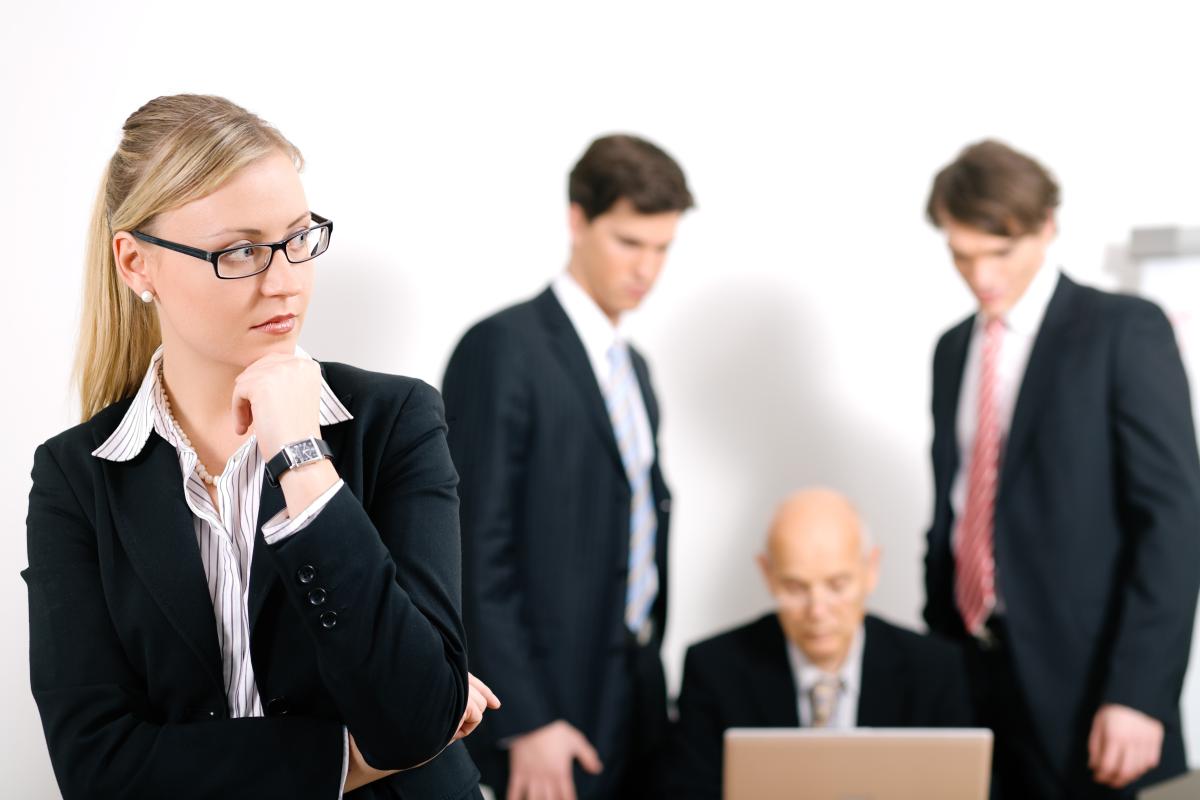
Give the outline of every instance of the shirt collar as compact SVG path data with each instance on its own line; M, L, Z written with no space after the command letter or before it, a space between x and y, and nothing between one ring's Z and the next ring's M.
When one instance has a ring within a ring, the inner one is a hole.
M138 390L129 408L112 434L91 455L110 461L122 462L131 460L141 452L151 432L156 426L156 394L159 390L159 365L163 356L163 348L160 344L154 353ZM320 400L319 422L322 427L354 419L322 376ZM298 345L295 349L296 356L312 357Z
M608 354L613 345L624 342L621 324L615 326L595 301L569 272L563 272L553 280L552 289L582 341L592 363L607 364Z
M1003 322L1007 330L1027 336L1034 336L1037 332L1057 286L1060 270L1051 266L1047 263L1040 268L1022 295L1014 305L1004 316ZM976 325L981 327L985 321L982 314L978 314Z
M845 694L854 696L858 695L861 681L864 628L860 625L854 636L844 661L836 676L841 680ZM799 646L787 638L788 653L798 693L802 694L807 691L822 678L829 675L809 661Z

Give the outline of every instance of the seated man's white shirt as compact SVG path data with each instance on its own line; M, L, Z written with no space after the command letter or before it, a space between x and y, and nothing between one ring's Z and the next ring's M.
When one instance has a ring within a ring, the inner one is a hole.
M863 649L865 634L861 624L853 639L845 660L836 674L827 673L812 664L797 645L789 639L787 643L788 655L794 681L800 724L803 728L812 726L811 688L824 678L833 677L841 680L841 688L834 706L833 714L825 728L831 730L848 730L857 727L857 716L861 685Z

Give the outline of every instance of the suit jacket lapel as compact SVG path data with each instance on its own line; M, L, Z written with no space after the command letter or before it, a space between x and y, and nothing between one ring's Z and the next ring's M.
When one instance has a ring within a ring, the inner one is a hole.
M957 416L968 348L975 323L975 316L970 316L951 331L947 344L948 349L946 366L934 377L938 383L935 394L939 398L937 406L934 410L935 424L943 426L944 434L941 439L941 448L937 456L942 462L945 475L953 476L958 467L959 445L957 438Z
M1021 459L1031 438L1038 413L1043 406L1046 393L1052 385L1064 336L1072 316L1073 304L1078 287L1064 275L1061 275L1034 342L1017 397L1003 458L998 496L1004 497L1004 488Z
M552 289L547 289L533 301L540 311L551 340L553 352L571 377L571 382L580 393L592 424L596 426L597 431L619 470L624 471L621 457L601 390L582 342L562 307L554 296Z
M884 727L901 725L904 721L904 688L907 684L904 663L891 645L886 628L877 620L869 616L864 620L864 644L857 716L857 724L861 727Z
M763 727L799 727L799 717L797 687L788 656L786 640L776 616L772 614L756 623L754 630L754 642L750 654L750 668L745 678L753 693L757 709L756 718L761 719Z
M652 435L657 438L659 423L659 410L655 394L650 383L648 368L642 356L631 347L631 358L641 394L644 401Z
M165 615L197 657L206 672L223 694L224 687L214 614L196 538L193 516L183 496L180 467L175 450L153 431L140 454L130 462L102 462L119 537L138 575Z

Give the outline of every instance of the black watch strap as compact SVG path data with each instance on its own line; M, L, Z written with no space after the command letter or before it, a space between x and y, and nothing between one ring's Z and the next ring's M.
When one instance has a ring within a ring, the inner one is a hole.
M327 458L332 459L333 455L330 447L324 440L316 437L310 437L284 446L280 451L266 463L265 467L267 479L272 486L277 485L281 475L290 469Z

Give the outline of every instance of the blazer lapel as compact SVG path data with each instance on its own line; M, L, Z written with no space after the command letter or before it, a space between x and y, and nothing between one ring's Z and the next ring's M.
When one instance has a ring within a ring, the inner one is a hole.
M266 553L267 545L262 533L263 525L286 507L286 500L281 489L264 478L255 533L255 542L251 563L248 603L248 618L252 642L256 623L279 583L279 576ZM329 445L334 454L333 461L340 477L349 484L354 479L344 471L342 460L346 426L352 424L352 420L321 428L321 436ZM339 395L339 400L349 408L350 395Z
M797 687L788 656L786 639L776 616L772 614L755 624L753 647L750 652L750 669L746 678L755 699L756 719L761 719L764 727L799 727L799 717Z
M645 406L652 434L657 437L659 422L659 410L655 394L650 383L649 374L644 358L630 347L633 366Z
M953 475L958 467L959 444L957 440L957 416L968 348L975 323L975 316L970 316L953 329L947 342L947 365L934 377L938 384L935 395L939 398L937 406L934 410L935 424L941 426L946 435L941 437L941 448L937 456L944 466L944 475Z
M224 687L214 614L196 538L193 517L181 490L182 478L175 450L156 433L151 433L141 453L130 462L102 462L109 496L117 526L117 533L138 575L165 615L197 657L206 672L223 694Z
M617 468L624 472L621 457L601 390L582 342L562 307L554 296L552 289L547 289L533 301L540 311L550 337L553 351L571 378L571 383L580 393L592 424L596 426L598 432Z
M1004 488L1022 457L1031 437L1039 411L1044 405L1045 395L1052 385L1064 336L1069 327L1074 298L1078 287L1064 275L1061 275L1038 332L1020 386L1004 453L998 492L998 496L1004 496Z
M881 622L868 615L864 621L864 644L860 682L857 724L861 727L885 727L902 725L905 698L904 689L908 684L904 662L898 656L888 636L888 632Z

